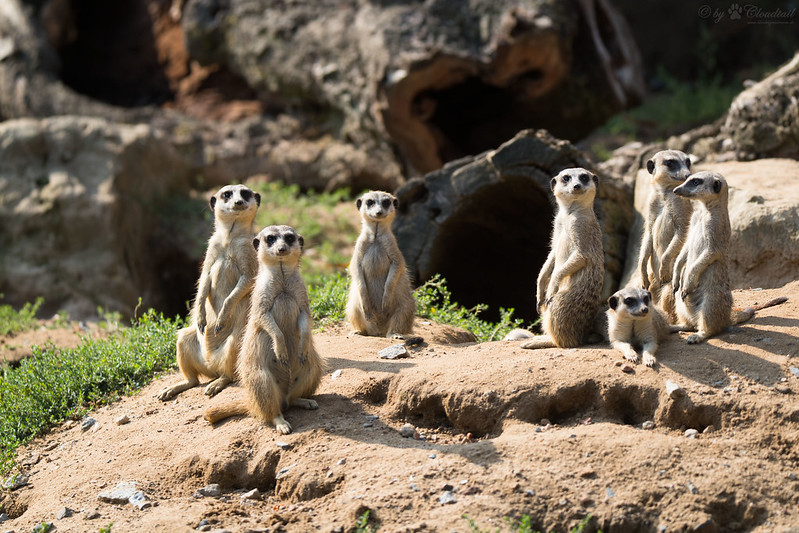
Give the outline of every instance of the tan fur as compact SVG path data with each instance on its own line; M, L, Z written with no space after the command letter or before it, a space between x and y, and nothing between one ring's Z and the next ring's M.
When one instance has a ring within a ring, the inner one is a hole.
M178 366L186 380L160 391L158 398L165 401L199 384L199 375L215 378L205 389L205 394L211 396L219 392L236 379L236 367L240 344L246 326L249 300L258 263L251 243L255 233L253 222L261 196L242 185L228 185L219 190L211 199L211 206L214 212L215 228L209 242L191 315L191 326L179 330L176 350Z
M362 220L362 226L349 267L351 285L346 310L347 319L357 334L400 338L412 332L415 304L405 261L391 229L391 224L396 214L397 200L392 194L379 191L369 191L356 201Z
M607 318L607 336L612 346L623 354L625 358L636 364L639 360L639 356L635 348L641 348L644 365L651 367L657 363L655 355L659 345L669 337L669 325L665 316L653 303L651 294L648 290L635 287L628 287L613 294L608 300L609 308L606 312Z
M551 180L551 187L557 201L558 207L554 222L550 252L539 274L537 282L537 306L542 315L542 326L545 334L523 342L520 347L530 349L556 346L563 348L575 347L585 343L592 331L599 306L604 274L604 259L601 230L593 208L598 179L587 170L580 168L565 169Z
M279 432L285 434L291 431L291 425L283 418L282 411L288 405L299 406L308 409L318 409L317 403L309 398L317 388L324 371L324 362L314 348L311 331L312 323L307 291L298 269L304 240L290 226L269 226L261 231L252 244L257 248L259 268L253 291L250 313L238 366L238 371L247 394L247 402L237 401L207 409L204 415L212 424L230 416L248 413L264 421L273 423Z
M652 176L650 193L645 214L645 225L639 257L639 272L643 287L650 290L654 298L654 302L666 312L672 322L677 320L675 304L671 281L674 263L686 240L690 223L692 209L691 202L687 199L674 194L674 188L681 184L690 174L691 161L687 155L678 150L665 150L657 153L647 163L647 169Z

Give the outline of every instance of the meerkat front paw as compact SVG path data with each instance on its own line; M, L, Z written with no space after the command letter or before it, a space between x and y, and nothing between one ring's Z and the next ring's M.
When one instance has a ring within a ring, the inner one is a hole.
M638 363L639 359L639 355L638 354L634 349L630 348L628 348L623 352L624 358L634 363Z
M646 366L651 368L655 366L657 362L655 357L652 353L646 352L643 355L643 362Z
M273 423L277 431L282 434L288 434L292 432L292 428L288 421L286 421L282 415L283 414L279 414L273 419Z
M220 392L232 381L228 378L223 376L214 380L207 385L204 390L204 394L210 397L212 397Z
M319 408L318 404L315 400L303 398L297 398L291 402L293 406L300 407L307 410L315 410Z
M686 342L689 344L696 344L700 343L705 340L705 336L700 333L696 333L691 335L686 338Z

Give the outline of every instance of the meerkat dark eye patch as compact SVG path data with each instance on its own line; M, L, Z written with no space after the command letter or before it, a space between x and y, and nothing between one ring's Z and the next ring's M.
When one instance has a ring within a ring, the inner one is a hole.
M581 174L580 174L579 178L582 183L587 185L590 180L590 178L589 174L585 173Z
M690 181L690 185L695 187L698 186L702 184L702 180L699 178L695 178L691 180Z
M289 233L285 235L284 236L284 240L288 245L292 245L295 241L295 239L296 239L294 234Z
M645 294L647 295L644 295L643 300L644 304L649 305L650 301L650 297L649 294Z
M226 191L222 194L222 198L225 200L229 200L232 196L232 191Z
M569 175L564 175L562 178L563 183L569 183L571 178Z
M670 159L665 161L665 164L669 171L674 172L678 171L680 166L679 162L676 160Z
M391 205L391 200L387 198L382 200L381 204L384 209L388 209Z
M372 199L367 199L366 202L367 207L372 207L375 203L376 202Z
M624 303L629 307L635 305L637 299L630 297L624 299Z
M247 189L243 189L241 192L241 197L244 201L249 202L249 201L252 197L252 193L251 191Z
M271 247L276 241L277 237L274 235L268 235L265 240L266 240L267 245Z

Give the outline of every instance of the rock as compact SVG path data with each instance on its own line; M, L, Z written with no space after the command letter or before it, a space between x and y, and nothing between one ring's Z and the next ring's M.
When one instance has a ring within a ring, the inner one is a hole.
M130 421L129 417L125 414L124 414L114 419L114 423L117 425L124 425L129 423Z
M160 220L169 214L157 211L168 196L177 201L177 192L188 190L189 167L172 147L157 136L148 125L116 125L103 119L69 116L59 116L40 120L9 120L0 123L0 186L5 192L0 197L0 250L0 281L7 303L20 305L44 294L48 310L65 310L73 320L96 316L98 306L131 317L140 296L144 308L154 307L167 312L171 302L175 313L183 312L194 291L196 259L189 259L182 251L192 241L175 230L165 236ZM190 225L192 218L180 222Z
M610 487L606 487L606 496L609 500L610 499L615 497L615 492Z
M626 363L622 365L621 370L625 373L626 373L630 374L635 372L635 370L633 366L628 363Z
M685 396L685 392L680 386L680 385L667 379L666 386L666 391L670 398L674 400L681 398Z
M642 423L642 429L647 430L651 430L655 428L655 425L653 421L646 421Z
M60 520L72 516L74 511L71 509L67 507L62 507L56 514L56 519Z
M782 394L790 394L794 391L788 386L783 384L779 384L774 387L775 391Z
M338 379L341 375L342 374L342 370L340 369L336 369L331 375L331 379L334 380Z
M128 501L133 507L142 510L151 507L152 503L146 495L141 491L136 491L129 497Z
M22 487L28 484L28 476L20 473L16 473L6 478L2 481L2 488L5 490L10 490L12 491Z
M106 503L117 504L125 504L129 503L130 498L134 496L137 492L137 482L120 482L117 486L112 489L104 491L98 494L98 499Z
M526 330L517 328L512 330L505 335L502 340L505 341L513 341L526 339L531 338L534 336L532 333Z
M102 516L97 509L90 509L92 510L85 511L83 515L83 519L86 520L93 520L99 518Z
M685 430L684 435L688 438L695 438L699 435L699 431L693 428L688 428L690 429Z
M585 155L568 142L557 139L545 131L524 130L494 150L454 161L422 178L412 179L396 193L400 204L393 228L412 277L420 284L438 273L445 278L453 300L467 307L485 303L498 315L498 307L513 307L519 317L532 320L537 316L535 305L535 276L529 275L542 267L549 250L550 236L555 204L549 186L550 179L565 167L582 167L597 172ZM632 189L630 184L599 175L600 182L595 208L603 228L606 275L603 293L607 298L621 276L628 230L632 217ZM492 242L493 254L473 254L473 240L477 234ZM491 279L492 283L474 283L475 279ZM531 233L528 228L540 228Z
M337 461L337 465L342 466L340 465L345 465L347 461L346 458L342 458Z
M10 520L10 519L6 513L0 513L0 523L2 523Z
M439 497L439 503L443 505L452 504L457 503L457 499L452 491L445 491Z
M281 469L277 472L276 477L275 479L278 480L288 475L289 471L296 466L296 463L293 464L288 466Z
M219 497L222 493L220 485L216 483L213 483L199 489L194 493L194 497Z
M789 369L790 371L794 376L795 377L799 378L799 367L790 366Z
M90 417L85 417L82 421L80 426L82 431L86 431L91 428L96 424L96 420L94 418Z
M255 488L242 494L241 497L242 500L259 500L263 497L262 496L260 492L257 488Z
M409 355L405 345L403 344L396 344L383 349L378 352L378 356L383 359L392 359L405 358Z
M284 441L276 441L275 444L277 447L283 450L289 450L293 447L292 444Z
M702 432L704 434L708 434L712 433L716 431L716 429L712 424L705 427Z
M415 427L412 425L408 423L406 423L401 427L400 431L400 435L405 438L409 438L413 436L416 431Z

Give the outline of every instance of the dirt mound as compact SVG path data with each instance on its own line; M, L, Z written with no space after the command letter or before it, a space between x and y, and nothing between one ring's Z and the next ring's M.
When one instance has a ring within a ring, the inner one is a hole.
M242 394L233 386L209 401L198 387L165 404L155 399L155 392L179 378L174 373L148 386L139 396L125 399L91 414L98 422L88 432L67 424L36 440L18 454L29 484L5 494L3 509L12 519L0 528L26 531L42 521L55 522L58 531L94 531L111 522L122 531L176 531L225 529L231 531L352 531L358 518L366 509L381 531L469 531L464 514L485 530L503 526L503 518L530 515L535 529L565 531L591 513L593 526L608 531L789 531L799 520L799 375L799 280L779 289L735 291L736 305L748 305L780 295L790 296L788 303L761 311L752 320L698 346L690 346L676 336L661 347L655 370L638 365L628 374L615 364L621 355L603 345L581 349L526 351L511 342L442 344L431 341L445 329L425 324L418 329L427 342L405 359L381 360L376 353L393 342L382 338L348 337L343 326L316 335L316 344L331 366L317 396L319 411L288 410L286 416L296 431L284 437L251 418L234 418L212 428L200 417L205 406ZM130 480L148 497L144 509L99 502L98 493ZM414 426L416 436L403 439L399 431L406 422ZM669 394L666 381L678 383L682 393ZM72 516L55 519L63 506L73 510ZM131 422L120 426L113 420L126 414ZM259 494L242 497L254 488Z

